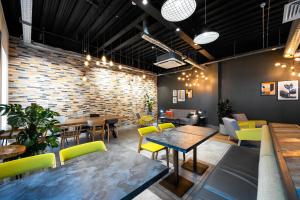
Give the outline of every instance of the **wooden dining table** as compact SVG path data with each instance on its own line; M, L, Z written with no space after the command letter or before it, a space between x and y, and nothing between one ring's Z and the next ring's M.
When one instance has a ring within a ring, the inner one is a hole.
M97 152L79 157L66 162L63 166L47 171L40 172L23 178L18 180L7 182L4 184L0 185L0 198L11 200L16 199L20 200L31 199L94 199L109 200L132 199L161 178L168 173L169 168L158 161L149 159L133 151L120 146L106 152Z
M26 151L26 147L23 145L9 145L7 146L1 146L0 149L0 160L2 160L10 158L15 157L22 154Z
M68 119L58 125L60 126L64 126L79 125L87 125L89 120L96 121L104 121L109 120L118 119L120 120L125 118L124 116L116 115L103 115L105 116L97 117L79 117L81 118Z

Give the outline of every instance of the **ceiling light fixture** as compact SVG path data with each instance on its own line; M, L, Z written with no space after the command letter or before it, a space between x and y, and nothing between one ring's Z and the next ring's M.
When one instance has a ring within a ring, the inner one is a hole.
M136 6L136 4L133 0L132 3L131 1L132 5Z
M143 0L142 2L145 6L146 4L147 6L148 2L147 0Z
M178 22L186 19L192 15L196 9L197 4L196 1L197 0L167 0L163 5L161 9L161 13L164 19L165 19L172 22Z
M176 32L179 32L180 30L180 28L176 28Z
M219 37L219 33L214 31L210 31L207 27L198 35L196 35L193 41L195 42L193 43L200 44L207 44L212 42L218 39ZM206 25L206 0L205 1L205 27Z

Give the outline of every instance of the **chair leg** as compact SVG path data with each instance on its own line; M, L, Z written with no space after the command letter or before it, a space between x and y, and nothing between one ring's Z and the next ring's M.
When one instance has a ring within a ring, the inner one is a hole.
M169 151L167 147L166 150L166 154L167 164L168 169L169 167Z
M110 129L108 125L107 127L107 140L109 143L110 139Z
M156 152L155 157L156 161L158 158L158 152Z
M154 160L154 151L152 154L152 158L151 156L152 160Z
M64 147L64 138L61 138L61 149L65 148Z
M238 146L240 146L241 142L241 140L238 141Z
M185 153L183 153L183 161L187 160L186 159Z
M118 130L118 128L116 126L115 129L114 129L117 137L119 137Z

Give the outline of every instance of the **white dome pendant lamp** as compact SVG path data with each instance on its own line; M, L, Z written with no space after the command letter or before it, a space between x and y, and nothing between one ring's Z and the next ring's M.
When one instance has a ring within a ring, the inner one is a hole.
M196 9L197 4L196 1L197 0L166 0L163 4L161 9L161 13L164 19L165 19L168 21L174 22L178 22L186 19L192 15Z
M219 33L214 31L210 31L206 26L206 0L205 1L205 27L202 32L198 35L196 35L193 41L195 42L193 43L200 44L207 44L212 42L218 39L219 37Z

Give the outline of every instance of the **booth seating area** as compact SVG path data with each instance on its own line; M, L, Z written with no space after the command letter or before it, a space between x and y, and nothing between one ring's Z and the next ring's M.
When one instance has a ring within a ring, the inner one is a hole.
M202 200L218 200L237 199L250 200L254 199L261 200L283 200L287 199L282 183L272 144L272 140L270 135L268 126L266 124L262 129L262 133L261 146L260 150L256 148L252 148L233 146L231 148L219 163L214 170L209 176L200 190L197 197Z

